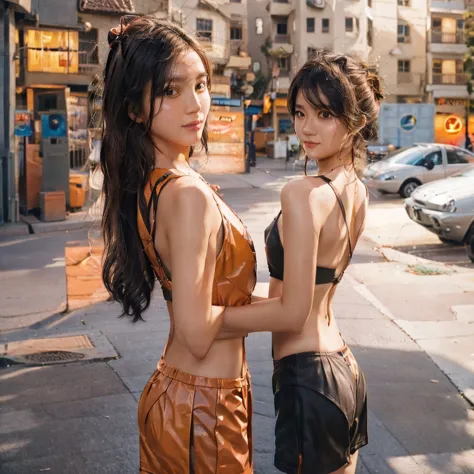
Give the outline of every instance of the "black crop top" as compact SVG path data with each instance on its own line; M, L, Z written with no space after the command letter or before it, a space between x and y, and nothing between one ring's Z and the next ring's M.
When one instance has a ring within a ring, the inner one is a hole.
M270 276L279 280L283 281L284 271L284 252L279 233L278 224L278 220L281 214L281 210L278 215L266 229L264 234L265 238L265 245ZM316 278L315 285L332 283L336 284L340 282L344 273L344 269L336 276L336 269L332 268L317 266L316 271ZM353 250L349 227L347 221L345 207L339 193L332 183L330 179L324 176L316 176L322 179L333 189L340 207L347 230L348 234L349 256L349 263L353 254Z

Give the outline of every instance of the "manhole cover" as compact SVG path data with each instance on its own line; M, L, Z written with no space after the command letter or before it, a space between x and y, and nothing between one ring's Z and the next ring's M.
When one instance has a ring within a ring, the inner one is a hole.
M85 355L81 353L72 352L64 351L50 351L48 352L43 352L34 354L24 355L23 358L27 360L32 362L47 363L61 361L66 361L84 359Z

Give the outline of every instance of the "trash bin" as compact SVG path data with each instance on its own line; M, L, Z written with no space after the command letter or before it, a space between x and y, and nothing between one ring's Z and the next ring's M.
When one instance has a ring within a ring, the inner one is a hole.
M88 176L84 174L76 173L70 174L69 181L69 207L72 209L80 209L85 205Z

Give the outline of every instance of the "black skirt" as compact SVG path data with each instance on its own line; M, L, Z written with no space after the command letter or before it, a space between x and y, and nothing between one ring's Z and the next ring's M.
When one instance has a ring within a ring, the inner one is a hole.
M339 351L327 353L306 352L291 355L274 362L273 387L276 418L276 445L274 465L279 470L288 474L328 474L341 468L350 462L350 456L368 442L367 427L367 399L365 378L349 348L346 346Z

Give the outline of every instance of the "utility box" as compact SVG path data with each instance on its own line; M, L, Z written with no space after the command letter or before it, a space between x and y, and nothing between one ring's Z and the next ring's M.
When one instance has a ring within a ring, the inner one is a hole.
M50 192L63 191L65 195L66 205L69 205L69 172L70 168L69 157L69 145L67 127L67 114L63 111L49 111L51 112L41 114L41 152L43 165L42 182L42 192Z
M382 104L379 116L379 143L386 144L391 144L397 147L408 147L416 143L433 143L435 135L434 131L435 115L435 104Z
M63 221L66 219L66 197L64 191L60 191L56 192L40 192L40 216L41 220L46 222Z

